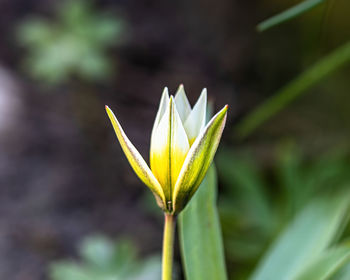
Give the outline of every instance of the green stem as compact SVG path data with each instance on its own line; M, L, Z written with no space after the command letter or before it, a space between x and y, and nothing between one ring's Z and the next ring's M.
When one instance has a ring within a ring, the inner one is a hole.
M175 226L176 222L176 218L174 215L165 213L164 231L163 236L163 247L162 268L162 280L171 280L172 278L173 259L174 241Z

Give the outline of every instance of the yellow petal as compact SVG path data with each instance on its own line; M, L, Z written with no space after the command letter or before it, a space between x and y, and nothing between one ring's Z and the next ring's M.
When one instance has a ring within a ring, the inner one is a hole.
M151 144L151 156L150 160L151 170L161 184L167 203L172 202L172 191L189 149L189 143L179 115L176 108L172 95L166 110L154 134L154 140ZM172 208L172 204L168 205L168 210Z
M190 113L191 111L191 107L186 95L183 85L181 84L179 87L175 96L175 99L176 107L182 122L184 122Z
M143 183L147 185L155 195L157 199L158 204L163 203L160 206L164 208L165 203L165 199L163 191L161 185L151 171L147 164L134 146L130 141L124 132L120 124L115 116L108 106L106 106L106 111L112 124L122 149L124 152L127 158L135 173L136 173Z
M191 146L203 127L204 129L206 118L207 96L207 90L204 88L199 98L188 117L185 122L184 125Z
M225 125L228 105L227 105L213 117L207 125L200 133L190 149L184 162L174 189L173 197L174 205L173 212L178 213L184 208L195 192L203 179L210 165L215 154Z

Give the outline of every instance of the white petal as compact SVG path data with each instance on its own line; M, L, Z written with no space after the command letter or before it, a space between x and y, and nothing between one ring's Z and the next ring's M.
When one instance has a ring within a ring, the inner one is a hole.
M165 87L162 94L158 111L156 115L156 116L152 130L151 137L151 142L150 146L152 147L152 143L154 140L154 136L156 129L159 124L160 121L164 114L169 103L169 98L168 89L169 88Z
M207 96L207 92L206 88L204 88L199 98L185 122L184 125L190 144L192 144L198 135L202 128L204 128L206 122L206 118Z
M155 121L154 123L153 130L158 125L161 119L164 114L169 102L169 96L168 89L169 88L165 87L162 94L158 111L156 115Z
M183 85L181 84L179 87L175 96L175 101L177 109L178 112L182 122L184 123L191 111L191 107L186 95Z
M189 148L190 148L186 133L184 129L179 115L176 108L172 95L166 110L156 129L152 143L151 148L150 166L152 171L162 186L166 201L172 201L172 191L176 182Z

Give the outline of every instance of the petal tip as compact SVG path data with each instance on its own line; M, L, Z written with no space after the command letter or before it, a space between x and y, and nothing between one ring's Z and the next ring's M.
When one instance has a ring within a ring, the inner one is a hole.
M203 88L199 97L197 101L198 103L201 99L203 103L203 100L206 104L207 100L207 89L205 88Z
M220 113L225 113L226 114L228 110L229 106L227 103L219 112L219 113L222 112Z
M181 83L178 88L176 92L176 95L179 95L181 92L181 94L185 94L184 85Z
M169 92L168 87L165 86L163 90L161 100L168 97L169 96Z

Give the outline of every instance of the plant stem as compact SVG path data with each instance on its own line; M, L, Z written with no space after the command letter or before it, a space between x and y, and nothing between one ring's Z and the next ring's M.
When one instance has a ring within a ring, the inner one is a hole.
M164 231L163 236L163 246L162 267L162 280L171 280L172 278L173 259L174 239L175 228L176 222L176 218L174 215L165 213Z

